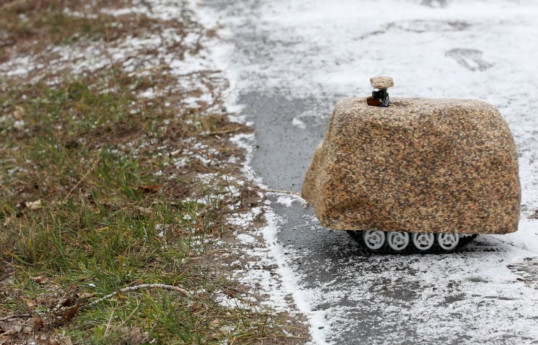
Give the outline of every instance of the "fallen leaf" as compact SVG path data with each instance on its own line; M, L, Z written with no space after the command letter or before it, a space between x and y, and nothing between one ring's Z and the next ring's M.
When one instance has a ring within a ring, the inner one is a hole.
M142 214L147 215L148 215L148 216L153 214L153 211L149 208L139 207L135 208Z
M142 185L144 186L139 186L139 190L140 189L145 192L155 193L156 192L161 188L161 185Z
M142 330L138 327L125 327L121 329L122 339L125 343L125 344L136 345L147 343L149 340L149 336L147 332L142 332Z
M14 321L10 322L0 322L0 329L4 331L2 335L12 335L18 333L22 330L22 323L19 321Z
M8 226L13 223L16 219L15 215L10 217L6 218L3 224L3 226Z
M17 120L22 120L25 116L26 118L26 113L24 108L20 106L16 106L14 111L13 113L13 117Z
M42 203L41 200L36 200L38 201L28 201L24 203L24 206L29 209L32 210L40 209L42 207Z
M35 330L39 330L43 328L44 326L44 322L42 318L38 316L33 319L34 324L34 328Z
M77 294L80 299L88 299L93 297L96 295L93 293L86 292L84 293Z
M72 342L70 337L60 334L42 334L38 336L36 336L35 341L36 341L38 345L72 345ZM2 344L1 342L0 345Z
M80 307L79 305L75 305L67 310L65 314L64 312L64 317L65 321L69 321L74 317L76 313L79 309Z
M36 277L30 277L30 281L31 280L38 283L42 285L47 283L49 280L48 278L43 276L44 275L40 275Z
M34 308L37 304L36 302L31 299L25 299L26 303L29 308Z
M59 299L57 304L57 308L73 306L75 304L76 300L76 296L70 296L68 297Z
M61 345L59 341L56 339L52 337L53 338L49 338L48 336L42 336L36 339L38 345Z
M60 343L60 345L73 345L70 337L62 335L58 335L58 339Z

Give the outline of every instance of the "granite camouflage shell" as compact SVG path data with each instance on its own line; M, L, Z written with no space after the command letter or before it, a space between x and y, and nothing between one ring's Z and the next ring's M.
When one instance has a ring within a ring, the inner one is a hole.
M496 108L484 102L474 100L392 99L389 107L368 106L365 98L345 98L338 103L333 113L325 138L315 152L304 181L302 195L314 208L316 215L324 227L345 230L377 229L391 231L479 234L484 233L507 233L516 231L519 218L520 188L516 147L510 130Z

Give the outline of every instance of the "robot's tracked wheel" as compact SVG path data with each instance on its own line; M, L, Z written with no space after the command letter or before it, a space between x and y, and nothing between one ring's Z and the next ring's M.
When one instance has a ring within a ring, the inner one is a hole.
M415 247L418 251L424 252L430 250L433 246L435 242L435 237L433 233L413 233L412 236L412 241Z
M383 231L372 229L361 231L348 231L348 233L364 247L368 252L377 253L449 253L465 246L478 236L477 234L469 235L462 235L454 233L442 233L438 234L428 233L411 233L405 232Z
M460 239L459 235L455 233L439 233L441 234L437 234L437 243L441 249L447 252L449 252L454 251L457 247L459 243Z
M387 244L393 251L398 253L406 250L410 242L410 238L409 233L405 232L388 232L386 238Z
M376 230L367 230L363 232L363 236L362 237L364 245L371 251L375 252L381 250L384 246L385 244L386 236L384 231Z

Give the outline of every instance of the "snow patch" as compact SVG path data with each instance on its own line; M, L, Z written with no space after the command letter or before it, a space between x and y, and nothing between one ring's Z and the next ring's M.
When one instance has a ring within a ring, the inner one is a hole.
M287 207L291 207L293 202L298 198L294 198L290 196L281 196L277 198L276 202Z
M252 236L247 234L241 233L236 236L238 240L240 240L241 243L246 244L253 244L257 242L257 240L253 237Z
M306 127L305 123L302 121L297 117L294 117L292 121L292 125L297 127L301 129L305 129Z
M367 96L371 91L368 78L375 75L391 75L395 81L391 97L466 98L482 99L498 107L513 132L518 148L522 194L522 217L518 233L480 237L472 249L489 248L495 252L475 252L436 256L372 257L367 259L368 267L378 267L378 271L371 272L360 266L348 263L355 257L345 257L320 263L319 268L335 275L332 280L321 282L314 288L307 287L308 277L302 276L294 260L305 256L304 251L282 246L277 239L283 221L268 206L264 209L268 224L262 231L268 251L258 251L260 260L278 263L279 285L262 284L264 290L275 296L273 306L286 306L280 303L287 294L292 296L299 310L309 318L312 340L314 344L335 343L336 335L348 331L350 308L342 307L342 300L349 305L364 307L381 329L394 329L403 323L415 323L417 339L438 339L439 334L447 334L447 343L465 339L470 343L496 343L507 334L533 340L538 339L538 331L534 324L538 317L536 287L519 278L528 276L513 269L538 256L538 221L526 218L538 210L538 119L538 103L530 90L538 89L537 40L528 40L538 34L535 18L538 14L538 3L531 1L479 0L427 1L411 0L403 1L389 0L376 4L375 10L370 11L371 3L366 1L344 0L329 5L323 0L305 0L295 1L275 0L240 6L227 5L235 11L233 17L223 8L219 13L206 8L199 12L206 26L222 25L219 35L226 41L213 49L213 58L227 73L231 85L227 103L236 105L241 90L257 90L261 93L277 92L295 97L335 100L343 96ZM240 135L233 140L247 150L249 158L242 171L263 188L263 183L248 164L252 156L252 135ZM302 130L312 122L323 123L328 113L297 114L290 124ZM412 304L399 299L397 287L408 284L416 291ZM245 40L233 44L232 27L250 30ZM243 281L255 284L265 278L259 271L247 272ZM401 334L385 334L380 343L402 343ZM332 244L340 251L350 242L346 239ZM401 267L416 272L416 276L402 276ZM294 207L290 199L276 200L287 207ZM344 276L351 286L341 286ZM318 222L309 220L312 229ZM259 53L242 54L242 50ZM237 116L243 122L246 115Z

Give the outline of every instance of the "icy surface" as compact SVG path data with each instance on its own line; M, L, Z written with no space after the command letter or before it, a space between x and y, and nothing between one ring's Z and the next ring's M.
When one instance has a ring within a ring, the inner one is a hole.
M518 146L522 195L522 211L519 231L511 235L481 237L465 252L450 255L364 256L345 234L333 233L321 228L313 215L300 204L279 200L266 210L269 225L262 231L269 250L265 259L277 261L282 283L272 287L277 296L291 294L298 308L309 318L312 340L314 344L371 343L396 344L407 343L528 344L538 342L538 295L538 221L531 216L538 210L538 104L535 91L538 85L538 23L538 2L501 0L416 0L379 2L348 0L328 3L322 0L252 0L234 4L217 0L204 3L198 8L207 27L222 26L218 33L227 42L214 49L214 56L228 75L233 92L229 96L230 104L237 104L241 95L254 91L265 96L284 95L289 99L316 99L328 103L327 109L314 102L310 108L290 115L286 124L299 132L313 131L328 120L332 104L342 96L364 96L370 93L369 78L378 74L394 77L395 87L389 91L393 97L462 98L482 99L496 106L509 124ZM246 107L241 115L250 120L253 116ZM260 183L259 174L245 168ZM255 281L262 277L252 275L243 279ZM270 188L287 188L271 184Z

